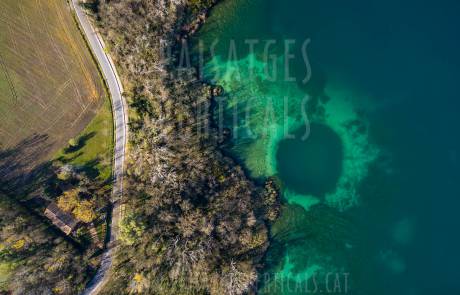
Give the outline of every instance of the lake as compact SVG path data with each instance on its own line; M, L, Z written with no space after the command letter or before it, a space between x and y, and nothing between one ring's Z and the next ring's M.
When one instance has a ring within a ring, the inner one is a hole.
M256 0L224 0L214 8L207 22L194 39L195 51L202 44L204 49L203 78L223 87L225 91L215 110L216 121L232 130L232 137L224 149L237 160L254 180L261 182L272 176L280 185L284 204L279 219L271 226L271 242L260 277L259 293L264 294L433 294L460 294L459 278L460 220L456 212L460 206L460 138L459 93L457 89L460 65L459 51L460 5L457 1L408 1Z

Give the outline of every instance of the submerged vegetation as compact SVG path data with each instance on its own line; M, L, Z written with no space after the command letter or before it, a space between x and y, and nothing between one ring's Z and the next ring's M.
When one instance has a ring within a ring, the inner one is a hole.
M111 281L107 285L106 294L137 292L145 294L242 294L254 287L257 277L257 269L268 246L267 221L275 219L278 213L276 191L272 182L267 182L266 187L259 188L247 179L242 169L219 151L220 138L212 126L210 112L212 88L198 81L192 68L182 69L179 75L174 56L168 60L162 58L162 47L173 47L185 34L195 30L205 11L215 1L100 1L97 10L97 22L120 72L125 86L126 96L131 106L130 121L130 152L127 173L127 184L123 199L124 214L120 231L120 244L117 249Z

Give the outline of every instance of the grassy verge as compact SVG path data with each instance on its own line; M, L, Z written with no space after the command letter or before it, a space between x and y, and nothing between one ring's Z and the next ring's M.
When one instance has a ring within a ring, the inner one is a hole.
M59 150L54 159L83 169L90 175L102 181L106 181L111 178L112 170L112 158L114 146L113 131L113 123L110 99L106 96L104 103L99 110L97 114L79 136L73 140L74 144Z
M7 287L5 285L11 275L11 273L13 266L11 263L5 262L0 262L0 291L5 289L3 288Z

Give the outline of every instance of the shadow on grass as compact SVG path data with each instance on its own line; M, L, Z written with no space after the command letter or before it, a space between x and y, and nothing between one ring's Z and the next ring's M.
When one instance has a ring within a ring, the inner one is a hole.
M49 176L51 164L49 161L45 162L37 162L47 154L52 144L48 142L48 135L33 135L18 143L17 145L11 148L0 150L0 192L6 194L13 194L17 196L22 196L35 189L39 188L40 184Z
M78 171L84 172L86 176L87 176L92 180L96 180L96 178L100 175L100 171L98 167L100 163L100 159L94 159L88 162L87 162L83 165L76 167ZM56 158L56 160L64 164L70 164L84 153L80 152L79 153L69 158L66 158L62 156Z
M78 242L67 236L57 229L42 215L37 212L34 208L38 205L36 200L40 195L46 183L50 181L51 177L54 175L51 161L38 163L38 159L42 159L44 154L45 156L52 144L48 142L48 136L44 135L33 135L18 143L17 145L11 148L0 150L0 197L8 199L24 209L25 213L40 221L47 226L48 233L61 237L72 245L81 252L84 250Z
M92 180L94 180L99 176L100 172L97 166L100 162L100 160L99 159L95 159L86 163L85 165L78 167L78 170L83 172Z
M90 132L90 133L83 135L79 137L77 142L76 145L70 146L64 149L64 153L67 154L75 152L79 150L86 145L86 142L90 139L96 135L96 132Z
M56 160L63 163L63 164L67 164L70 163L76 159L83 155L83 152L77 152L79 153L72 155L74 156L69 157L65 157L61 155L62 156L57 157Z

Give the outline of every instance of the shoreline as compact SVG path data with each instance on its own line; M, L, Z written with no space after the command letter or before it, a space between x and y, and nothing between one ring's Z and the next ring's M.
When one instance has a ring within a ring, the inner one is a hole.
M277 176L255 178L250 176L250 172L243 162L234 155L225 146L234 144L231 140L232 133L225 133L229 129L225 127L221 135L219 132L219 136L222 136L222 141L218 144L217 148L224 158L228 158L234 166L242 169L245 177L259 189L265 188L276 200L277 205L276 214L273 219L266 223L269 232L273 224L280 216L282 207L288 204L287 200L282 196L280 181ZM200 70L200 66L192 63L192 67L195 71L194 76L205 87L211 87L211 103L210 110L212 127L219 131L218 124L213 118L213 114L217 105L215 98L225 94L223 87L221 85L212 83L204 78ZM195 24L190 26L193 30L185 33L175 46L178 46L183 40L189 40L198 33L201 28L205 25L207 20L215 7L225 0L215 0L211 6L200 13ZM255 285L251 289L252 294L257 294L260 286L263 281L261 278L267 266L265 261L268 253L268 249L273 240L269 234L267 246L257 265L258 275L258 279ZM191 58L197 55L192 53Z
M279 214L278 192L274 182L268 179L262 186L246 175L238 162L223 151L211 110L207 107L203 113L200 109L205 105L209 106L222 91L221 87L208 84L189 66L186 71L187 76L175 76L180 70L175 62L159 59L163 42L173 50L172 58L177 57L177 44L193 35L204 25L211 10L219 1L213 1L211 6L193 13L190 7L182 8L178 15L174 7L166 9L163 15L150 2L140 3L138 7L126 7L124 2L104 3L99 15L101 32L120 70L122 81L130 81L125 86L126 95L130 103L130 135L130 151L127 167L126 197L123 201L126 211L125 217L121 222L121 235L114 266L115 272L111 277L110 282L122 288L130 285L129 277L145 264L149 264L149 271L136 272L136 281L142 282L144 276L150 283L138 287L153 290L160 288L180 288L217 294L228 293L233 289L237 295L256 288L256 278L263 266L262 260L269 245L268 234L269 222L275 219ZM193 251L199 253L198 257L186 263L187 269L174 270L170 261L182 251ZM145 247L167 249L172 252L137 259L135 247ZM200 283L195 281L189 271L199 264L209 265L209 270L201 274ZM137 37L140 29L151 26L153 17L158 19L157 25L150 31L144 32L145 39ZM150 44L147 55L142 51L149 37L160 38L161 42ZM212 222L205 226L188 219L196 216ZM180 276L188 285L180 287L171 277ZM121 276L126 279L115 283L114 278ZM126 11L117 22L113 22L122 11ZM206 135L199 132L203 127L208 129ZM239 276L239 283L235 285L234 276ZM140 239L144 231L149 239ZM168 134L160 138L161 132L167 130ZM161 194L169 197L157 199ZM130 257L128 262L120 257ZM138 21L129 22L133 17ZM154 284L155 279L162 282Z

